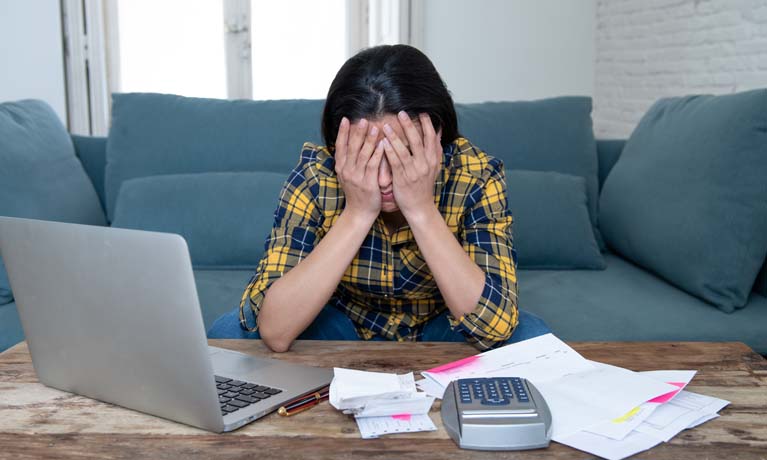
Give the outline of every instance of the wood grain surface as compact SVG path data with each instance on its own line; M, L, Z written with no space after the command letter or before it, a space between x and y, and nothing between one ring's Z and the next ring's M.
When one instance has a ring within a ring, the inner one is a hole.
M31 458L286 458L339 459L350 458L460 459L527 458L589 458L593 456L556 443L544 450L517 452L481 452L458 449L449 438L441 423L438 401L432 407L431 418L439 429L435 432L399 434L372 440L362 440L352 417L342 414L325 402L294 417L267 416L234 432L220 435L46 387L38 382L25 344L21 343L0 354L0 458L26 459ZM717 418L693 429L684 431L670 441L638 455L650 459L767 459L767 361L742 343L666 342L569 343L586 358L635 370L696 369L698 373L689 386L688 390L732 401ZM316 366L349 368L400 373L423 370L477 353L471 346L458 343L417 343L297 341L289 353L273 354L258 340L211 340L209 344L257 355Z

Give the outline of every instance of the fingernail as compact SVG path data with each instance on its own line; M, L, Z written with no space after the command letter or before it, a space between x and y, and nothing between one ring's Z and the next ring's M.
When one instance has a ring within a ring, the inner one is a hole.
M383 147L383 142L385 139L386 138L379 140L380 141L376 144L378 145L375 147L379 149Z
M403 120L405 120L409 118L407 113L405 111L401 111L398 113L398 117Z
M348 123L348 119L346 117L342 117L341 122L342 125L346 123Z
M393 132L393 130L389 124L388 123L384 125L384 131L388 134L392 134Z
M360 121L360 125L362 126L366 126L367 124L367 120L364 118L363 117Z
M373 126L370 131L370 135L376 137L379 131L377 127L375 126Z
M382 141L386 147L391 147L391 145L387 138L383 138Z

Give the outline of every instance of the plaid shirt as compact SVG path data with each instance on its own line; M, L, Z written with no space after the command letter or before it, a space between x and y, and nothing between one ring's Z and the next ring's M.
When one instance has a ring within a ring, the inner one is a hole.
M463 138L459 138L444 149L443 167L435 182L435 202L447 225L470 257L485 273L485 287L473 312L457 319L447 313L451 326L458 328L474 346L482 350L502 344L510 337L518 322L517 299L516 252L512 243L512 216L507 206L505 175L502 161L486 154ZM366 340L378 335L391 340L420 340L424 324L448 309L409 226L405 225L391 235L379 215L345 273L328 303L344 312L355 325L359 336ZM255 318L270 285L307 256L334 224L344 208L345 198L334 169L334 158L327 148L305 143L299 161L282 187L272 229L265 243L265 252L243 295L240 307L240 321L243 328L254 332L257 326L247 324L244 308L251 308Z

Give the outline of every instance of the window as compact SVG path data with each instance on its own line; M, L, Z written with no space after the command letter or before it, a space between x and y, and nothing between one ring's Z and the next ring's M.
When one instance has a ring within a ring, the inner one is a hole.
M281 99L296 98L321 99L325 97L329 86L336 73L347 58L346 41L347 33L346 0L286 0L266 2L261 0L251 0L252 99Z
M106 135L110 115L110 94L114 92L162 92L194 97L264 99L320 99L325 97L328 88L337 71L347 58L362 48L383 43L417 43L419 30L412 25L420 22L419 0L62 0L67 46L68 113L74 134Z
M111 90L123 92L158 92L200 97L227 98L224 40L223 9L221 2L216 0L118 0L116 8L119 51L119 87Z

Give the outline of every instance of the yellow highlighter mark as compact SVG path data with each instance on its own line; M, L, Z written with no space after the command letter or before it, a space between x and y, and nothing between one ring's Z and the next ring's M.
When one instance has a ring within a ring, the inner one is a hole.
M640 411L640 407L637 406L622 416L618 418L611 420L615 423L623 423L629 420Z

